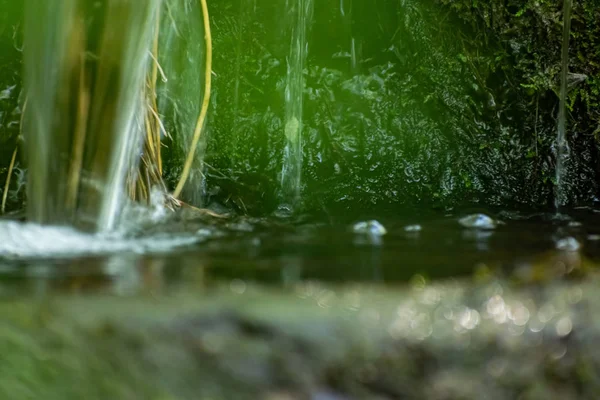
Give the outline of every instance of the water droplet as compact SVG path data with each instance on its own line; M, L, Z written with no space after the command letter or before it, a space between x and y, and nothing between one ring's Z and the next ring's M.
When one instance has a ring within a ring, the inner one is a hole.
M558 320L556 324L556 332L558 336L563 337L564 337L571 333L572 329L573 328L571 319L569 317L565 316Z
M490 217L484 214L473 214L462 218L458 221L461 225L467 228L484 229L495 229L498 223Z
M499 295L492 296L487 302L486 309L488 314L493 318L496 323L504 323L506 319L506 306L503 298Z
M567 347L562 345L558 345L551 353L550 355L554 360L558 360L562 358L566 355L567 351Z
M319 297L317 301L318 306L322 308L328 308L332 307L333 303L336 299L336 295L334 291L327 290L322 293Z
M413 333L418 340L423 340L432 335L433 329L429 315L424 313L420 313L412 319L410 323L410 327Z
M470 309L466 309L458 316L458 322L462 328L469 330L473 329L479 324L480 320L480 314L476 310Z
M575 304L579 303L582 299L583 295L583 293L582 289L578 287L574 287L569 291L568 296L568 302L571 304Z
M487 365L487 370L489 374L496 378L497 378L501 377L504 373L508 366L508 362L504 359L494 359L490 361L489 361Z
M553 304L544 304L540 309L538 313L538 317L541 322L546 323L553 319L556 314L556 310Z
M239 279L235 279L230 282L230 289L233 293L238 294L240 295L245 293L247 286L245 282L243 280Z
M536 333L540 332L545 328L546 324L538 319L539 318L532 318L529 323L529 328L531 332Z
M516 303L510 310L509 314L509 318L512 320L515 325L520 326L524 326L528 322L530 317L530 313L528 309L524 305L520 303Z

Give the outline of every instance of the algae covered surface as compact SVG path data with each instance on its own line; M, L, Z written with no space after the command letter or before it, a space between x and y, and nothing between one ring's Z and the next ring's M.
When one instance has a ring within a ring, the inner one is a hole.
M454 282L407 286L402 290L363 285L336 287L307 282L283 291L249 285L243 290L233 287L146 297L70 296L63 295L42 300L3 300L0 309L2 317L0 394L5 398L44 399L356 399L498 399L519 398L594 399L600 387L597 369L600 360L593 344L598 340L597 281L591 278L589 282L516 289L499 280L475 285Z

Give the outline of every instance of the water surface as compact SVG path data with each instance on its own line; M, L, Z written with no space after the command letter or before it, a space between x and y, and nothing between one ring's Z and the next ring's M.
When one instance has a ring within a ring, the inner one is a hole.
M600 210L580 207L561 214L550 212L522 212L490 210L467 210L448 212L415 212L410 215L371 215L361 219L330 216L327 222L306 215L292 219L235 217L224 219L205 217L151 223L137 230L109 235L87 235L67 228L45 227L13 221L0 221L0 294L47 291L97 291L120 294L133 294L148 291L166 291L182 285L203 288L215 283L230 283L233 290L241 290L246 284L256 283L282 286L316 280L337 284L352 282L397 284L408 282L416 284L423 280L473 278L500 276L527 283L584 277L600 257ZM382 235L377 232L361 233L354 229L356 222L376 220L388 231Z

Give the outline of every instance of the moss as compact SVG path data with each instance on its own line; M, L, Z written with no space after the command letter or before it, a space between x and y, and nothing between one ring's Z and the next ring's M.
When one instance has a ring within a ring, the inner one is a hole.
M528 181L532 187L545 187L547 195L551 193L555 157L552 151L555 138L555 125L558 103L559 75L561 71L561 47L563 31L562 3L549 1L494 1L482 2L467 0L435 0L452 11L453 18L461 21L462 30L467 36L464 41L467 54L465 59L495 97L499 117L513 120L509 125L522 127L512 135L527 143L520 156L527 160L522 167L530 171ZM572 30L570 39L569 66L571 88L568 95L568 135L572 153L569 169L571 203L589 202L597 194L598 134L600 123L600 9L596 0L573 2ZM484 146L492 147L498 140L492 136ZM505 145L499 148L506 154L510 149Z

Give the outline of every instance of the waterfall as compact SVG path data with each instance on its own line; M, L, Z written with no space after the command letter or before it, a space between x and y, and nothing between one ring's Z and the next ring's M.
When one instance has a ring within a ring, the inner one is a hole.
M289 0L287 5L292 23L291 47L287 62L287 77L285 93L285 137L286 141L281 179L281 188L284 201L292 205L298 201L300 196L303 156L302 132L303 128L303 94L305 85L303 71L305 67L308 49L307 34L312 16L312 10L313 4L312 0Z
M27 106L25 116L24 137L29 169L28 186L28 212L30 221L49 224L71 224L93 230L104 231L114 229L127 199L125 187L127 178L136 167L143 139L146 104L144 98L145 84L150 62L150 53L160 0L106 0L93 5L81 0L50 0L43 2L27 0L24 56Z
M66 71L68 67L73 70L80 69L80 60L73 56L69 57L69 49L73 54L82 51L81 21L76 22L76 2L72 0L52 0L41 2L31 0L26 3L24 58L27 99L24 108L27 116L24 120L25 151L28 158L27 206L29 220L41 223L64 223L69 221L74 213L72 207L66 207L70 202L66 198L72 190L66 187L69 165L62 160L64 154L69 152L68 133L72 128L65 119L58 118L58 114L68 115L68 100L59 97L70 91L76 91L77 81L68 79Z
M567 85L569 57L569 44L571 25L571 14L572 0L564 0L563 21L562 62L558 122L556 146L556 155L557 159L556 166L556 172L555 207L558 208L567 203L567 183L565 182L566 168L566 163L569 161L570 151L566 134L566 113Z

